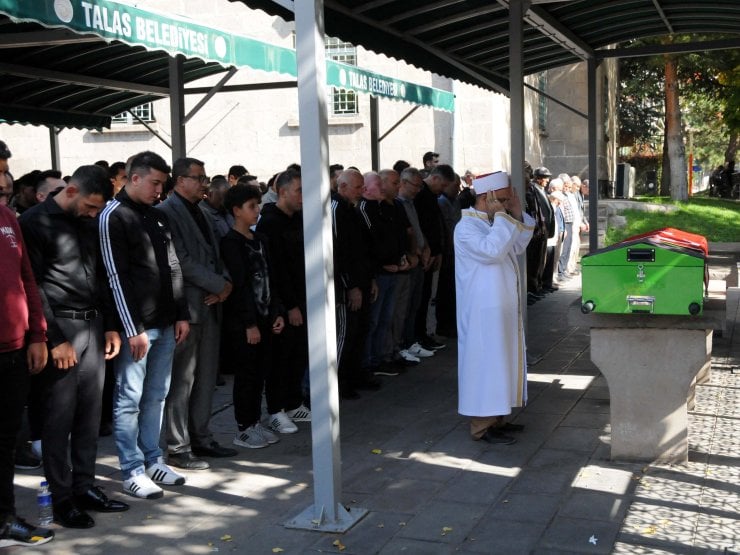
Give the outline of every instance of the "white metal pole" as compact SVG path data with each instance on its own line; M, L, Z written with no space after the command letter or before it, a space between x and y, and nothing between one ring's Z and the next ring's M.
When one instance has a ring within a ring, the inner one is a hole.
M286 527L339 532L346 531L368 512L363 509L345 509L341 503L341 479L339 429L339 404L337 374L332 232L330 207L329 162L326 97L325 93L326 73L322 0L295 2L296 44L298 83L301 165L303 192L303 218L307 297L307 314L312 422L314 493L314 504L286 523Z
M511 164L510 171L512 184L523 203L527 184L524 183L524 173L523 162L525 157L524 113L523 60L523 19L529 3L527 0L512 0L509 4L509 72L511 138L510 151ZM520 302L523 309L523 315L526 330L527 316L526 305L527 297L527 287L522 287L520 293ZM526 265L526 257L523 253L518 258L520 273L525 285L527 272Z

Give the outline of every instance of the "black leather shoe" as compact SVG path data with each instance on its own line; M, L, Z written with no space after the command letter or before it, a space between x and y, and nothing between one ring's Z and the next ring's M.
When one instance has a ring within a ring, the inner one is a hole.
M91 516L76 506L72 500L67 500L53 505L53 513L54 521L67 528L85 529L93 527L95 523Z
M204 470L210 468L210 464L208 462L198 458L191 452L184 452L186 453L170 454L168 456L168 463L172 466L183 469L192 470Z
M502 425L494 429L501 432L508 433L514 432L516 433L521 432L525 429L523 424L518 424L507 422Z
M208 446L193 446L192 450L195 455L208 457L221 458L236 456L239 452L237 450L220 446L216 441L212 441Z
M123 502L113 500L108 498L100 487L96 486L92 486L85 493L75 495L75 503L78 508L85 510L91 510L104 513L121 512L129 510L129 505Z
M506 434L494 428L488 428L484 434L480 439L487 442L487 443L508 445L511 444L516 443L517 440L513 437Z

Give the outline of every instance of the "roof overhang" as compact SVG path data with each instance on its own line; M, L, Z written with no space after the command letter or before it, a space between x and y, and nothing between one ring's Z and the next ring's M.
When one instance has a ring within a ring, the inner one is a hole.
M109 127L112 116L149 101L170 95L169 62L172 56L183 55L183 79L185 83L226 71L230 68L248 68L284 76L297 77L296 56L293 49L271 44L203 25L182 17L143 9L138 6L113 0L61 0L53 2L30 2L23 0L0 0L0 45L4 59L13 63L0 63L0 119L12 122L91 128ZM328 85L449 111L454 110L454 96L450 92L391 78L358 68L327 60Z
M421 0L324 0L324 13L326 33L438 74L501 92L509 90L509 0L443 0L432 2ZM524 18L523 49L523 72L528 75L591 58L605 58L613 45L636 39L674 34L729 35L727 47L740 48L740 1L730 0L529 0ZM289 20L293 18L293 0L231 0Z

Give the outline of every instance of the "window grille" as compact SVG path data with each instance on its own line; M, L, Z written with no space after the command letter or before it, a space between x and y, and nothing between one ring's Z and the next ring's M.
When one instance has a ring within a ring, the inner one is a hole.
M150 123L155 121L153 113L152 103L150 102L132 108L128 111L120 113L112 118L112 123L130 125L139 124L140 122L137 118L132 115L133 113L145 122Z
M349 116L359 114L358 97L356 92L348 89L332 87L328 91L328 104L332 116ZM334 37L326 36L325 41L326 58L330 59L350 65L357 65L357 58L356 47L349 43Z
M548 103L547 104L548 99L542 95L538 95L538 127L540 133L546 133L547 131ZM537 87L539 91L547 92L547 77L546 73L541 73L538 77Z

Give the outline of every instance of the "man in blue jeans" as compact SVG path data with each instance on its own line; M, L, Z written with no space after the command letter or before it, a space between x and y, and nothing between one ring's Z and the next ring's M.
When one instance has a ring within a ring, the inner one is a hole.
M159 443L165 399L168 393L175 346L185 340L189 332L189 314L185 299L182 273L172 240L166 214L152 208L161 194L170 170L165 161L154 152L142 152L132 157L127 166L128 181L124 188L106 207L101 214L99 223L102 254L125 338L119 356L115 359L114 432L123 478L123 491L132 496L149 499L161 497L164 491L156 484L179 485L185 484L185 477L175 472L165 464Z

